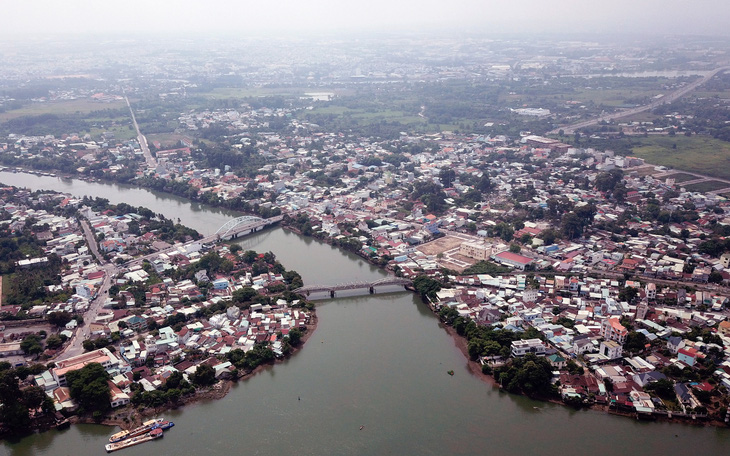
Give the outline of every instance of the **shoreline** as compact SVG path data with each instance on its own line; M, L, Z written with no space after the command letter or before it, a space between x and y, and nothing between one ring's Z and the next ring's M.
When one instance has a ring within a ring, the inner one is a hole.
M99 424L109 426L118 426L125 430L137 426L146 418L204 400L223 399L228 393L235 382L253 377L269 365L273 366L287 359L303 349L305 344L316 330L318 322L318 318L315 311L299 346L293 347L291 352L286 356L260 366L234 380L221 380L213 386L202 390L198 390L192 395L182 398L176 404L166 404L162 407L137 409L131 405L99 421L95 421L89 416L83 417L73 416L68 419L73 424L78 423ZM466 338L459 335L453 327L443 324L432 306L422 299L422 304L427 305L439 322L439 326L445 330L452 338L456 347L460 350L466 360L469 372L490 386L501 389L492 375L482 373L481 364L469 358ZM710 426L719 428L728 427L726 423L716 419L696 420L689 418L674 417L670 418L662 415L652 415L653 421L699 425L705 427ZM369 257L359 252L354 252L335 245L330 237L321 239L317 237L304 235L295 227L282 223L280 227L296 234L316 240L337 248L342 251L354 254L382 270L390 272L387 267L377 264ZM634 413L611 409L607 406L596 404L579 408L628 417L635 417ZM569 406L560 400L529 397L523 394L514 393L539 402L547 402ZM226 209L222 206L209 204L210 207ZM136 186L146 190L152 190L144 186ZM78 175L69 177L73 179L79 179ZM118 182L107 180L107 182L118 184ZM163 192L174 196L172 192Z
M427 306L437 319L440 327L450 335L455 345L465 358L469 372L486 384L501 391L496 379L490 374L484 374L481 369L481 364L471 359L468 352L468 343L465 337L458 334L454 328L443 323L432 305L421 298L422 303ZM716 419L697 420L683 417L668 417L664 415L652 415L650 421L673 423L706 427L727 428L729 424ZM612 409L608 406L594 403L590 405L582 406L579 410L587 410L624 417L638 419L635 413ZM504 392L508 394L515 394L538 402L555 404L564 407L572 407L559 399L531 397L520 393L510 393ZM329 245L334 246L329 237L322 239L302 234L297 228L282 224L281 227L302 236L313 238ZM370 264L387 271L387 268L374 263L369 257L352 252L364 259ZM413 287L408 287L410 291L416 293Z
M459 335L453 327L446 325L439 318L439 326L443 328L452 338L455 346L459 349L466 359L468 369L470 373L485 383L501 391L501 389L492 375L484 374L481 370L481 364L470 359L468 352L467 342L465 337ZM576 409L558 399L548 399L531 397L523 394L504 392L507 394L514 394L537 402L550 403L564 407L572 408L579 411L586 410L613 415L626 418L631 418L638 420L634 412L616 410L604 405L594 404ZM664 415L652 415L651 419L643 420L705 427L722 428L727 428L728 424L715 419L699 420L694 420L690 418L680 417L668 417ZM430 310L434 309L430 306L428 306Z
M223 399L230 391L233 385L240 381L245 381L253 377L266 368L283 362L302 350L308 340L316 330L318 322L318 318L315 311L311 323L306 326L306 331L302 337L300 345L296 347L292 347L292 351L285 357L275 359L274 361L257 366L253 371L246 373L235 379L221 380L209 388L197 390L195 394L181 398L178 403L168 404L161 407L138 409L131 405L121 409L100 421L96 421L88 416L81 417L75 416L69 418L70 424L96 424L106 426L117 426L123 429L131 429L140 425L147 418L153 417L170 410L174 410L202 401Z

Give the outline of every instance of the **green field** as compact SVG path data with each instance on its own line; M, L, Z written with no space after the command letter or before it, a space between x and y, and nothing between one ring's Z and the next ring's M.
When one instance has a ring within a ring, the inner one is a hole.
M7 293L7 290L9 290L10 279L11 275L7 274L0 276L2 280L1 279L2 285L2 292L0 295L0 305L3 305L4 298Z
M730 143L709 137L703 136L652 136L645 138L636 138L642 144L633 148L633 155L645 159L648 163L665 166L679 170L689 171L721 178L730 179Z
M87 113L101 110L122 108L126 106L125 101L111 102L109 103L94 101L87 99L81 99L77 100L40 103L36 103L17 109L0 113L0 123L14 118L44 114L60 114Z
M584 103L592 102L598 105L602 105L616 107L621 107L625 105L634 105L646 102L656 95L667 92L658 88L651 90L627 89L578 89L572 94L570 94L571 100L580 101Z
M192 93L191 96L200 96L209 99L220 99L243 98L254 97L277 96L304 96L305 93L324 92L340 93L332 89L304 87L280 87L276 88L264 87L249 87L247 88L217 88L208 92Z
M99 128L95 127L89 132L93 139L99 140L104 132L110 132L114 134L114 139L118 141L126 141L137 137L136 131L133 128L129 130L129 127L125 125L120 125L118 126L112 126L105 128Z
M676 173L665 177L665 179L674 179L677 184L684 182L689 181L696 179L697 179L697 177L693 175L684 173Z
M704 193L730 187L730 184L724 182L716 181L706 181L698 183L688 185L684 188L688 191L695 192L700 192Z

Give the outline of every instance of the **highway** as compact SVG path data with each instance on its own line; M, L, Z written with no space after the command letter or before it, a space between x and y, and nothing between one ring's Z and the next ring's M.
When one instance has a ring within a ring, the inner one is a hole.
M705 76L661 98L646 105L617 112L603 115L594 119L583 121L570 125L557 128L546 134L558 134L560 130L563 130L564 134L569 135L574 134L576 130L597 124L604 121L610 121L630 116L653 109L663 104L670 103L680 98L704 84L722 71L730 70L730 66L723 66L712 71Z
M141 132L138 125L137 121L130 103L128 98L125 94L125 100L128 106L132 118L133 124L136 130L138 142L146 160L148 168L157 168L157 163L155 159L152 155L149 149L147 141L145 137Z

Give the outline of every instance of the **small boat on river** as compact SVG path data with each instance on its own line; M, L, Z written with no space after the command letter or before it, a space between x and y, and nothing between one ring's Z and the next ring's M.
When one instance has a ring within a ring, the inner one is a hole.
M160 418L146 421L140 426L131 430L123 430L119 432L112 435L109 439L109 443L114 443L119 442L126 439L142 435L149 432L154 429L160 426L165 421ZM171 425L166 428L172 427Z
M114 443L110 443L105 446L106 451L109 453L120 450L125 448L143 443L163 437L163 430L157 426L156 428L144 434L133 437L127 438L121 441Z

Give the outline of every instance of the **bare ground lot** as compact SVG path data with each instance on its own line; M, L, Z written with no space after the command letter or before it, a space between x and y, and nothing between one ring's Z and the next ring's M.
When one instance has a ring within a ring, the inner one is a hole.
M459 254L459 246L466 240L458 237L448 235L444 237L422 245L416 248L421 252L427 255L434 256L442 254L442 258L438 260L440 266L460 272L477 261Z
M436 255L458 247L465 241L456 237L449 235L421 245L416 249L427 255Z

